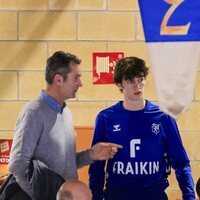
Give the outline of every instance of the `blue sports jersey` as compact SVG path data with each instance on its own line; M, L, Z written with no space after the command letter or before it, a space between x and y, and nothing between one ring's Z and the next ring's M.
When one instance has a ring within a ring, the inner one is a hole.
M167 176L169 172L169 166L174 168L179 185L182 191L183 197L184 200L195 200L194 186L188 157L183 146L175 120L171 117L160 111L158 106L149 101L146 100L146 104L144 109L137 111L130 111L123 108L122 101L100 112L97 117L92 145L93 145L99 142L110 142L119 144L123 146L123 149L119 149L115 157L107 162L103 161L98 161L92 164L89 169L89 185L92 191L94 200L102 200L105 195L109 197L104 199L116 200L120 199L127 200L156 200L156 194L162 193L168 186ZM105 192L103 192L104 185L104 181L106 181L105 188Z

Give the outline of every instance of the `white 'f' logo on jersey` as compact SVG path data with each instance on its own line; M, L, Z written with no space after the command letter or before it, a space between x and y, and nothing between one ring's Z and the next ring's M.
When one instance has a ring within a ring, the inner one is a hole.
M140 150L140 148L139 144L141 144L141 139L133 139L132 141L131 139L130 146L130 157L135 158L136 154L136 150Z

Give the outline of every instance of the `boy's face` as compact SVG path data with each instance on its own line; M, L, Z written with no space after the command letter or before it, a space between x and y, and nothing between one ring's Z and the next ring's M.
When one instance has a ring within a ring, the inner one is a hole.
M143 77L135 77L131 80L124 80L123 78L121 86L123 91L124 97L125 99L130 100L143 100L144 98L143 94L144 92L144 86L146 82L145 78Z

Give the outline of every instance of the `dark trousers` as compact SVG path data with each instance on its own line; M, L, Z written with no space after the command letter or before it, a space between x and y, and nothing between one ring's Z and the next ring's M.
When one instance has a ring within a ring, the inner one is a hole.
M24 192L21 188L16 181L15 177L11 174L10 174L0 189L0 200L31 200L31 197Z
M128 192L130 193L121 193L116 191L114 192L105 191L104 195L104 199L107 200L138 200L168 200L168 198L165 192L164 191L160 192L149 192L144 191L140 193Z
M33 192L33 194L32 198L27 194L23 191L16 181L15 177L11 174L7 179L0 189L0 200L55 200L57 192L62 184L63 184L65 180L59 175L49 169L45 164L38 160L34 160L29 163L29 164L26 175L27 175L27 184L30 184L30 186Z
M20 190L11 196L6 199L8 200L31 200L31 197L26 194L23 190Z

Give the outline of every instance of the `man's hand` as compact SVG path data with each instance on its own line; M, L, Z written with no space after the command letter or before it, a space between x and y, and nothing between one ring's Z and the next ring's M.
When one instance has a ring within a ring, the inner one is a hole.
M111 143L106 143L100 142L96 144L90 149L90 156L92 160L107 160L113 158L116 153L117 153L118 149L124 148L122 146L117 144Z

